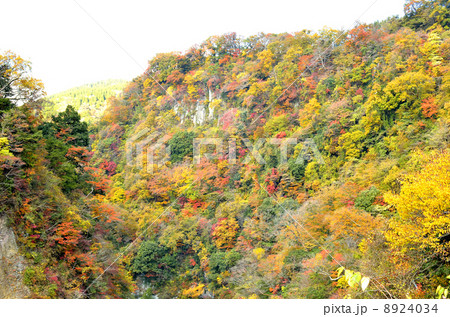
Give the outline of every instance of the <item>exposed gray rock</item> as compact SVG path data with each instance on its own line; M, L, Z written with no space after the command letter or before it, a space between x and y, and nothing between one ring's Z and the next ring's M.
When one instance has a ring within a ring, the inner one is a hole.
M0 216L0 298L24 298L30 295L30 290L23 284L23 272L25 268L23 257L19 254L14 232L7 226L7 222L5 217Z

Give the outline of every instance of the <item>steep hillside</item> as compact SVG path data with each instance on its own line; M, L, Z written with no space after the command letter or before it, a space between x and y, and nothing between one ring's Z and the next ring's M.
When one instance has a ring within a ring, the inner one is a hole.
M93 292L93 296L106 298L129 297L134 290L132 279L121 265L111 265L110 260L118 252L117 237L121 235L126 242L126 233L122 234L116 208L105 201L105 191L108 181L104 171L88 164L92 153L88 151L89 140L87 123L81 121L80 115L70 105L65 111L54 115L47 121L42 121L42 83L29 75L30 68L28 63L12 52L0 53L0 106L0 184L0 278L1 282L0 297L65 298L82 298ZM101 284L92 284L102 274ZM109 265L108 273L103 271Z
M122 80L106 80L77 87L49 96L44 104L43 112L44 116L49 117L53 114L61 112L69 105L73 106L78 111L84 121L94 122L99 119L105 110L108 98L118 95L126 85L128 81Z
M316 33L305 31L289 34L260 34L243 39L233 33L212 37L183 53L163 53L151 60L146 71L124 87L122 93L108 99L107 107L99 121L89 126L72 106L44 120L42 115L42 83L28 76L29 65L12 53L1 55L0 80L0 215L5 232L13 229L23 266L23 296L46 298L117 298L122 297L159 298L425 298L442 297L449 286L450 264L450 148L450 36L449 1L415 1L407 2L405 17L355 27L345 32L326 28Z
M212 37L183 54L165 53L150 60L148 70L127 86L122 96L112 100L101 121L93 145L95 163L113 167L108 199L124 210L122 217L126 226L134 228L136 241L126 255L128 266L145 296L194 298L199 297L234 298L340 298L346 296L368 298L433 297L438 286L447 287L450 270L447 236L450 231L449 151L449 59L450 49L448 3L444 1L415 2L405 17L368 25L360 25L345 33L329 29L314 33L304 31L293 34L262 34L244 39L232 34ZM339 278L339 267L347 268L349 273Z

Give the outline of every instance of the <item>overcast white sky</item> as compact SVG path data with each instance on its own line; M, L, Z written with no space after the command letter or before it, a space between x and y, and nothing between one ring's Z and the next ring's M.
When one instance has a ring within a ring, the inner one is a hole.
M218 35L229 32L236 32L240 35L247 36L261 32L270 33L293 32L305 29L318 30L325 26L337 29L349 29L357 19L362 22L371 22L395 15L402 16L404 0L303 0L291 1L283 0L259 1L229 0L220 1L196 0L175 1L171 0L145 1L141 0L8 0L0 5L1 14L0 51L11 50L32 62L34 76L43 80L48 93L52 94L72 87L109 78L130 80L143 72L149 60L158 52L184 51L195 44L199 44L212 35ZM102 28L114 39L116 43L104 32ZM117 43L125 49L127 53L122 50ZM96 22L91 19L88 14L94 18Z

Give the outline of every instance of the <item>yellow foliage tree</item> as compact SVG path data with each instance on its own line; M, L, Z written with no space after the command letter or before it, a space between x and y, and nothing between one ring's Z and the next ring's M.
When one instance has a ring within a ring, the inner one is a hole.
M433 79L423 72L406 72L388 83L384 89L384 102L379 105L380 109L387 111L396 109L401 106L405 108L413 108L419 111L421 102L424 99L430 96L433 91L435 85Z
M197 298L202 294L205 287L205 285L204 284L201 284L193 286L190 288L182 291L182 298Z
M44 88L42 81L36 79L30 76L31 67L31 63L23 59L20 56L10 51L4 53L0 53L0 65L5 68L2 72L3 81L0 86L0 98L4 98L9 94L8 98L13 101L21 103L31 102L37 100L45 95Z
M341 135L338 140L339 144L338 150L343 150L345 153L346 159L357 158L359 158L361 154L361 150L362 146L361 142L364 138L364 134L363 132L359 130L354 130L356 131L346 133Z
M236 240L236 236L239 229L239 225L235 218L221 218L217 224L213 227L212 231L212 235L215 241L216 245L219 249L230 249L234 247Z
M9 142L7 138L5 137L0 137L0 158L8 156L8 157L13 156L11 152L9 150Z
M274 54L269 50L265 50L259 53L258 53L257 57L259 62L257 67L260 72L263 76L269 76L269 75L272 70L272 65L273 65L275 61Z
M311 98L308 103L304 106L304 108L300 110L299 115L299 123L302 128L309 128L310 126L314 121L317 117L322 106L321 105L316 98Z
M450 153L446 151L441 153L433 154L426 158L426 163L422 170L406 177L401 183L401 190L399 194L390 193L384 194L385 201L394 206L398 213L398 217L391 220L390 229L386 234L387 239L392 248L401 254L408 255L420 254L423 258L424 253L431 254L438 254L445 257L448 257L448 243L443 243L441 237L450 232Z

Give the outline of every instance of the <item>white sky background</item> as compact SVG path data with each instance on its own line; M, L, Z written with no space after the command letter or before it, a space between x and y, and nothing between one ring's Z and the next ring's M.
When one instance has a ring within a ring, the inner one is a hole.
M11 50L32 62L34 77L42 79L49 95L73 87L105 79L123 79L130 80L143 72L149 60L159 52L184 51L195 44L199 44L210 36L233 32L244 37L261 32L270 33L295 32L303 29L318 30L325 26L337 29L349 29L357 20L368 23L396 15L402 16L404 0L276 0L266 1L224 0L220 1L204 0L186 0L182 1L166 0L151 1L135 0L76 0L138 63L140 67L72 0L11 0L0 3L0 19L2 26L0 33L0 51Z

